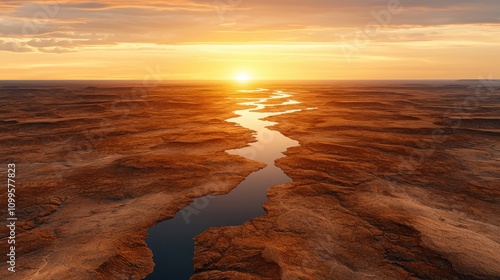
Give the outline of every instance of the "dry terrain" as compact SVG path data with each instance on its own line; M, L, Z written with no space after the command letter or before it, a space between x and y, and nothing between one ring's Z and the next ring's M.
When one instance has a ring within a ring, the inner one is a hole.
M274 187L268 192L269 200L265 205L267 214L238 227L214 228L197 237L195 259L196 275L191 279L416 279L500 279L500 94L499 87L476 90L475 86L425 85L341 85L286 88L298 94L293 98L303 103L289 108L317 107L317 109L270 118L280 124L273 128L300 142L302 146L289 149L287 157L279 160L278 164L294 181Z
M275 110L316 108L269 118L279 124L272 128L300 142L301 146L289 149L286 157L276 162L294 182L272 187L268 192L269 200L264 206L268 213L240 226L210 229L196 238L194 279L500 279L500 92L496 86L476 91L473 85L403 84L376 85L340 83L327 85L275 85L269 88L288 89L301 104L283 106ZM97 86L3 87L0 92L2 175L9 161L17 164L17 274L7 273L4 253L0 270L0 279L142 279L154 269L151 254L145 243L148 228L172 215L195 198L209 193L216 194L226 193L252 171L262 168L262 164L227 154L224 150L241 147L252 141L251 132L226 121L238 107L232 98L250 93L235 94L234 89L220 86L163 86L154 88ZM6 251L7 229L0 230L0 251ZM3 191L0 199L5 206L6 195ZM2 206L0 214L4 218L6 207Z
M251 132L224 121L234 116L235 102L227 98L230 91L219 87L188 86L174 86L153 88L131 87L99 87L71 86L36 87L3 87L0 92L2 101L0 109L2 132L0 136L3 175L9 161L15 163L17 168L17 270L15 274L7 272L6 258L7 246L6 237L8 233L5 226L0 230L1 256L0 279L142 279L153 270L152 255L145 242L147 228L173 215L195 198L210 193L225 193L236 186L247 174L263 165L237 156L227 154L223 150L241 147L252 141ZM0 217L6 217L6 191L2 191Z

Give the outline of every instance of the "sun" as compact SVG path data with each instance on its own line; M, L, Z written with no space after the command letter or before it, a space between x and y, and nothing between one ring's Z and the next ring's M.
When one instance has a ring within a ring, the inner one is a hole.
M252 78L250 74L246 72L239 72L241 73L237 73L234 77L234 80L242 83L250 81Z

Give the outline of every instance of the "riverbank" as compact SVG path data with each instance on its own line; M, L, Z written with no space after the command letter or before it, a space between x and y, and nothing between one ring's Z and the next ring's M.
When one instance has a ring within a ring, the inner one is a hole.
M17 172L16 274L8 272L4 251L0 273L1 279L144 279L153 269L152 254L146 246L147 229L161 221L174 216L176 212L199 196L227 193L253 171L263 168L260 164L223 151L244 146L253 139L250 131L224 121L235 116L236 103L228 98L234 93L230 89L214 86L174 86L151 88L86 86L68 88L35 86L3 89L1 94L6 106L1 113L3 122L2 126L1 145L10 149L2 149L2 158L16 164ZM6 231L2 229L1 249L6 245ZM5 208L0 213L5 218ZM6 201L5 193L1 200Z
M301 146L289 149L286 157L278 160L277 165L292 178L293 182L273 187L268 192L269 202L265 203L266 214L240 226L211 229L196 237L195 276L191 279L325 279L498 279L500 258L499 185L499 130L498 113L500 106L498 91L488 93L486 87L477 91L474 84L453 87L435 82L406 84L399 82L394 84L367 82L360 85L343 83L330 86L288 87L289 91L302 92L294 97L303 104L287 106L287 110L314 106L318 109L268 118L279 123L274 129L300 142Z

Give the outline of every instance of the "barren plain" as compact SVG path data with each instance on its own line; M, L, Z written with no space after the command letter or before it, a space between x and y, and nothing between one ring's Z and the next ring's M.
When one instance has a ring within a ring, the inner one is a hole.
M242 147L252 140L251 132L224 121L234 115L235 104L227 98L228 90L216 87L190 86L155 88L145 88L140 85L136 87L35 86L4 87L1 91L2 105L0 113L2 117L1 151L3 162L15 163L17 168L17 272L7 272L6 255L2 253L0 279L142 279L153 270L152 255L145 242L147 228L169 217L198 196L225 193L238 184L250 172L259 169L263 165L223 152L227 149ZM7 227L2 227L1 251L7 252ZM6 217L6 191L1 194L1 217Z
M500 279L500 273L500 152L500 93L497 87L483 85L478 82L466 85L439 83L355 85L345 84L332 86L286 87L301 104L287 107L288 109L312 107L317 109L269 118L279 124L273 128L300 142L301 146L289 149L286 157L276 162L294 182L273 187L268 193L269 201L264 206L268 213L239 227L213 228L196 237L195 267L197 272L192 279L450 279Z
M284 105L276 109L313 109L269 118L278 123L272 129L300 142L300 146L291 148L276 163L294 181L269 188L264 215L238 226L209 229L195 238L194 279L500 279L500 92L498 86L475 83L399 83L284 84L262 85L269 89L290 92L300 104ZM225 153L253 141L250 131L225 121L234 116L233 110L242 108L232 99L235 95L252 97L267 96L267 92L235 93L236 89L225 86L182 85L147 88L128 86L39 86L3 86L0 93L2 99L0 144L3 163L16 163L18 183L17 192L17 273L8 273L3 252L0 279L144 279L153 269L152 255L145 242L148 228L170 217L198 196L227 193L253 171L263 168L263 164ZM0 233L1 251L7 251L7 231L4 227ZM6 207L1 208L0 215L5 218ZM0 196L3 204L7 199L3 191Z

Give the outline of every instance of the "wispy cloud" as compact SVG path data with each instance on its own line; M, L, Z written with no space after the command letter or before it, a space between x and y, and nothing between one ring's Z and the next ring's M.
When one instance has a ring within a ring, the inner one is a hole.
M233 22L221 24L210 1L143 1L136 3L118 0L85 2L85 1L49 1L4 1L0 4L2 20L0 24L0 35L4 37L39 38L65 38L77 36L99 45L122 43L139 43L176 44L202 42L285 41L324 41L329 39L335 42L335 34L348 33L345 29L361 27L371 19L372 13L385 8L388 2L377 0L352 1L312 0L266 1L262 0L245 1L233 11ZM417 1L401 0L402 15L392 18L389 28L401 28L406 29L410 26L424 26L486 24L500 24L500 6L497 1ZM64 44L71 47L67 40L54 40L44 40L46 44L53 42L54 47ZM82 41L74 41L74 47L85 45ZM325 32L331 35L325 37Z
M280 1L258 0L244 0L235 5L226 5L231 8L224 13L223 21L213 0L154 0L148 1L102 0L88 1L66 0L2 0L0 4L0 57L9 53L33 53L48 54L85 53L98 60L97 52L114 51L130 47L143 48L143 53L151 52L150 46L160 47L196 45L228 45L257 44L267 45L312 44L337 46L356 40L358 32L374 21L374 15L388 8L388 3L399 2L400 13L391 16L390 21L369 40L373 48L365 53L366 57L383 57L393 61L402 59L401 46L411 44L414 48L423 48L430 45L440 48L450 46L463 49L464 53L470 54L473 49L488 49L492 46L499 46L500 6L497 0L442 0L438 1L424 0L366 0L352 1L330 0L292 0ZM324 48L324 56L331 58Z

